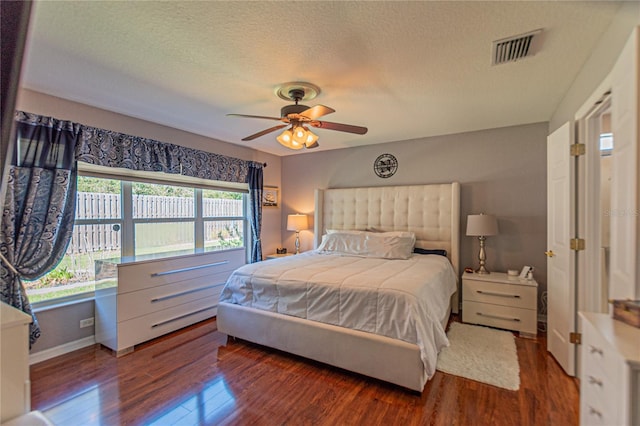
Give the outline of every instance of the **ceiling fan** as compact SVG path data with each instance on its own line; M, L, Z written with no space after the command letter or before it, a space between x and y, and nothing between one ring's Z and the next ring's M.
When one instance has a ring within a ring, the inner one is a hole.
M318 147L318 136L311 132L307 126L358 134L366 134L368 130L366 127L317 120L323 116L335 112L334 109L321 105L310 107L298 104L300 101L313 99L319 94L320 88L310 83L302 82L293 82L280 85L276 93L279 97L286 100L293 100L295 104L282 107L280 117L274 117L240 114L226 114L230 116L265 119L280 121L285 124L280 124L243 138L242 141L249 141L283 128L290 126L276 138L280 144L291 149L314 148Z

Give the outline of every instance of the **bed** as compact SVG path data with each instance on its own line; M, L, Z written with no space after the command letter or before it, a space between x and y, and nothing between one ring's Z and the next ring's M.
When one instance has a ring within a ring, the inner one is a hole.
M315 360L421 392L425 384L435 371L435 360L439 349L447 344L444 330L451 310L458 312L459 183L317 190L314 223L314 251L244 266L231 275L223 292L217 314L218 329L225 334ZM379 237L405 241L406 234L413 235L412 247L427 250L445 250L446 256L416 254L390 259L345 255L332 249L331 243L345 238L349 241L380 241ZM423 279L432 287L416 286L411 292L401 286L411 277L425 278L431 274L438 279ZM439 295L440 302L425 302L424 292ZM340 307L333 310L321 300L337 300ZM389 292L401 295L397 300L385 301ZM339 287L338 297L326 292L329 287ZM379 317L385 311L396 313L388 317ZM289 292L293 295L287 299L278 297ZM355 301L355 305L348 304L347 300Z

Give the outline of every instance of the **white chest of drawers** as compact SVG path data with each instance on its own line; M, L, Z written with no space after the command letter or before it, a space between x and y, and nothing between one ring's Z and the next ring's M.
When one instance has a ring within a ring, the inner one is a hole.
M471 273L464 273L462 294L463 298L462 317L463 322L478 324L517 331L524 337L534 337L537 333L537 282L533 280L527 280L516 277L510 277L505 273L493 272L486 275Z
M29 315L0 301L0 415L0 424L30 411L31 394L30 390L29 355L29 325L32 321Z
M96 341L115 351L118 356L131 352L135 345L216 315L219 298L222 288L232 271L245 263L245 249L236 249L151 260L125 262L119 261L96 261Z
M580 347L581 366L580 383L580 425L640 425L640 329L612 319L608 314L581 312L579 314L582 333L582 343Z

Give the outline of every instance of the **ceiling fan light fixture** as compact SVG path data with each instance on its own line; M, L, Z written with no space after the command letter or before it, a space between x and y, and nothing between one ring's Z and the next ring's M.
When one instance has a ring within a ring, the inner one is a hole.
M302 126L297 126L294 130L294 139L296 142L303 143L306 141L307 132L305 128Z
M315 148L319 146L318 141L319 137L309 130L308 126L362 135L366 134L368 129L365 127L333 122L321 121L317 119L336 111L332 108L322 105L317 105L309 107L298 102L315 98L320 92L320 88L310 83L302 82L290 82L279 86L276 93L281 99L294 101L294 104L282 107L280 111L280 117L240 114L226 114L230 116L263 119L278 121L282 123L243 138L242 141L250 141L289 126L275 139L284 147L295 150Z
M308 148L317 146L318 137L306 127L300 124L296 124L281 133L276 139L282 145L290 149L298 150L304 147Z
M290 129L286 129L276 138L279 143L287 148L296 150L301 149L305 146L300 142L294 139L294 132Z
M317 141L319 137L309 130L305 128L306 132L306 135L304 145L308 148L314 147L318 146Z

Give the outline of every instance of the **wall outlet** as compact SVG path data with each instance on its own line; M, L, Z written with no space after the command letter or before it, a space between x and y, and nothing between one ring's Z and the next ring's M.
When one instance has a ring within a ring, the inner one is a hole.
M93 317L81 320L80 321L80 328L82 328L89 327L94 325L94 317Z

